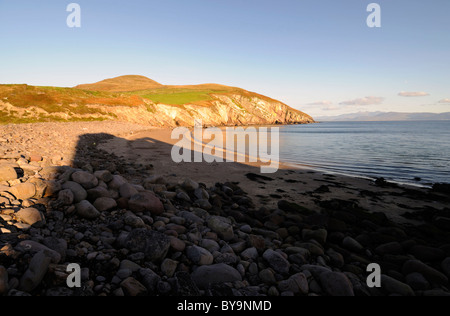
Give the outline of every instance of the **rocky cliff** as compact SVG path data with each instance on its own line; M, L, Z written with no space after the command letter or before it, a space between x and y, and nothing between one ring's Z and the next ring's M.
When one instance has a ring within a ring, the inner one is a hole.
M133 82L133 76L125 76L94 84L77 86L76 88L37 87L25 85L0 85L0 123L10 123L58 121L117 120L162 127L192 126L195 119L201 119L206 126L241 125L286 124L300 124L313 123L314 119L308 115L292 108L283 103L258 94L237 88L218 85L178 86L166 86L160 85L149 79L147 86L143 77L134 76L139 80ZM150 86L154 87L146 90L135 90L141 88Z

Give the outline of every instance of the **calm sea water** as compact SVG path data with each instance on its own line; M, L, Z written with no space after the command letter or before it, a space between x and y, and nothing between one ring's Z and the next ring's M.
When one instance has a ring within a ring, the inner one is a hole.
M289 126L281 127L280 132L280 160L286 162L306 166L323 171L372 178L381 177L398 182L422 185L428 185L438 182L450 182L450 121L428 121L424 122L326 122L318 124Z

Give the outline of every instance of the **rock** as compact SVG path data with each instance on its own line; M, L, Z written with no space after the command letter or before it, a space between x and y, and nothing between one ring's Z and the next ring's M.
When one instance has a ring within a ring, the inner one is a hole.
M407 284L414 290L419 291L423 291L428 290L430 289L430 285L429 283L422 274L418 273L412 273L408 275L407 275L405 279Z
M182 271L175 273L175 288L176 296L183 297L200 296L200 291L196 285L193 281L190 274L186 272Z
M81 217L86 219L90 219L92 220L98 218L101 214L89 201L85 200L77 204L76 205L77 214Z
M219 244L215 241L211 239L202 239L199 244L202 247L206 249L210 252L212 253L215 251L219 251L220 249L220 248Z
M127 183L125 183L121 185L119 189L120 196L125 198L129 198L139 193L137 189L131 184Z
M175 237L171 236L170 239L170 247L176 252L182 252L184 251L186 247L186 243L183 241Z
M297 273L289 278L288 280L285 280L278 283L278 288L280 292L284 292L289 291L294 293L295 294L300 294L304 295L308 294L309 290L309 286L307 278L304 273Z
M174 274L178 266L178 262L174 260L167 258L162 262L161 266L161 270L164 274L165 275L170 278L173 277Z
M212 208L212 206L208 200L204 199L199 199L198 201L197 199L195 203L202 209L207 210L211 210Z
M390 294L397 294L403 296L414 296L415 294L414 292L409 285L403 283L391 277L382 274L381 277L381 285L383 290Z
M73 204L75 197L72 191L68 189L64 190L59 191L58 196L58 200L57 198L58 204L59 204L63 206L68 206Z
M262 282L268 285L276 284L277 280L276 281L275 275L272 269L268 268L270 269L264 269L260 271L258 275Z
M43 240L43 244L50 249L58 253L61 257L60 262L64 262L65 261L66 253L68 246L67 242L65 239L53 237L47 237Z
M199 188L199 184L196 182L190 179L187 179L183 182L182 187L187 191L194 191Z
M324 255L324 251L322 247L316 243L310 242L305 242L307 243L303 243L299 244L300 247L305 249L309 251L312 255L318 256L322 256Z
M109 211L117 207L117 203L114 199L107 197L101 197L97 199L96 199L93 205L99 212Z
M155 194L149 191L144 191L132 196L129 201L129 209L136 213L145 212L149 212L154 215L161 215L164 211L164 207L160 199L155 196Z
M450 257L448 258L446 258L441 264L442 269L445 274L450 278Z
M334 250L330 248L331 249L327 250L327 254L330 258L330 261L332 265L338 268L342 268L345 264L345 262L344 258L341 254Z
M111 182L109 181L113 180L113 176L109 170L99 170L101 171L97 171L93 174L97 177L97 179L106 183Z
M20 200L24 200L29 199L35 196L36 194L36 188L34 184L27 182L28 183L24 183L18 184L10 188L9 192L16 197L16 199Z
M28 251L34 254L43 251L46 256L50 258L52 263L56 264L60 262L61 260L61 254L40 243L30 240L25 240L21 242L17 245L17 249L21 249L23 252Z
M0 296L2 296L8 293L9 288L9 284L8 272L6 271L5 267L1 266L0 267Z
M409 253L419 260L427 262L439 261L443 260L446 256L446 254L443 250L436 248L419 245L417 245L412 247L409 251Z
M96 187L87 191L87 199L92 202L99 198L104 197L112 198L111 197L111 195L107 188L100 186Z
M139 217L130 212L128 212L124 217L124 223L134 228L142 228L146 227L145 222Z
M12 166L4 165L0 165L0 182L14 180L18 178L18 175L14 168Z
M342 242L342 246L347 249L356 252L360 252L364 250L364 248L359 242L352 238L347 236L344 239Z
M242 259L246 261L251 260L256 260L258 257L258 252L256 248L254 247L244 250L241 254L240 253Z
M28 268L22 277L20 281L20 290L26 292L31 292L40 284L44 277L47 272L51 259L45 255L44 251L40 251L34 255L30 263Z
M141 276L141 281L148 291L150 295L155 294L158 284L161 280L160 276L150 269L141 269L140 268L139 273Z
M84 189L88 190L94 188L98 185L98 180L96 176L95 175L85 171L77 171L72 174L72 180L77 183L81 185Z
M131 231L127 237L125 241L126 248L135 253L142 252L145 256L147 260L154 262L158 262L163 260L166 256L170 247L171 243L169 237L164 234L155 231L151 231L144 228L139 228Z
M201 289L207 289L210 285L231 282L242 281L241 274L234 268L225 264L221 263L213 265L205 266L201 266L194 271L191 276L195 284Z
M333 296L354 296L353 286L351 282L345 274L338 272L334 272L328 271L320 274L319 278L322 288L328 295Z
M402 272L405 276L406 275L416 272L422 274L429 282L444 285L448 283L448 279L445 275L438 271L417 260L409 260L403 265Z
M15 214L16 218L20 221L24 223L28 224L37 228L42 228L46 223L46 221L44 215L38 210L34 208L27 208L21 210Z
M126 179L119 175L114 175L112 180L108 182L108 188L113 190L118 191L123 184L128 183L128 182Z
M303 240L307 241L310 240L315 240L321 244L322 245L324 245L326 242L328 234L327 230L323 229L314 230L304 229L303 228L302 235Z
M269 249L264 252L263 257L266 260L270 267L271 267L277 272L281 274L286 274L289 272L290 264L281 254L271 249Z
M70 181L66 181L62 186L62 189L72 191L72 192L74 196L74 203L78 203L84 200L86 200L87 196L87 193L85 189L79 184L75 182Z
M213 263L214 259L213 255L207 250L203 248L196 246L187 247L186 254L189 260L191 260L194 264L199 265L209 265Z
M387 255L385 254L397 255L403 253L403 248L401 244L397 242L392 242L390 243L389 243L381 245L375 249L375 252L380 255Z
M218 216L211 216L207 221L208 227L215 232L223 239L226 241L231 241L234 237L233 227L230 220L226 218Z
M133 277L128 277L130 278L125 279L120 285L125 295L128 296L134 297L147 295L147 288Z

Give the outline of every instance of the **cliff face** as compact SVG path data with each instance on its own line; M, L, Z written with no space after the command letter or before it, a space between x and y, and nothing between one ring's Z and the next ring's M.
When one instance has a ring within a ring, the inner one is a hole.
M196 119L201 119L205 126L246 125L301 124L314 123L314 119L308 115L273 99L237 88L210 85L190 86L159 86L150 90L136 91L125 91L127 87L121 92L116 92L119 88L116 81L109 79L108 83L115 92L108 91L103 80L99 85L93 84L87 89L70 88L36 87L24 85L0 85L0 123L9 123L57 121L102 120L117 120L143 124L160 127L193 126ZM138 85L131 81L132 87L141 86L147 84L140 76Z

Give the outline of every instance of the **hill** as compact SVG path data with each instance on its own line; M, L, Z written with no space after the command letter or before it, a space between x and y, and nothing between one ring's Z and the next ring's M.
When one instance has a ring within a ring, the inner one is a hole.
M318 117L317 120L322 121L419 121L442 120L450 120L450 112L435 114L437 113L411 113L389 112L359 112L357 113L347 114L336 116L328 116Z
M0 124L52 121L66 121L117 120L163 127L186 126L192 126L195 119L202 119L204 124L208 126L240 125L293 124L313 123L314 119L308 115L292 108L281 102L259 94L238 88L215 84L167 86L142 76L121 76L96 83L79 85L74 88L43 87L24 85L0 85Z

